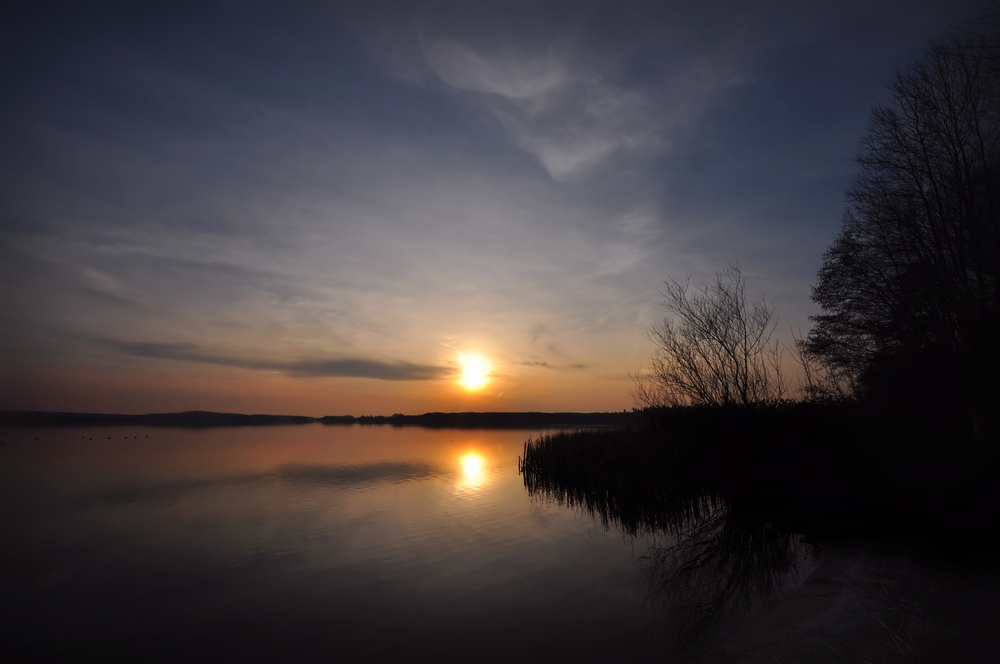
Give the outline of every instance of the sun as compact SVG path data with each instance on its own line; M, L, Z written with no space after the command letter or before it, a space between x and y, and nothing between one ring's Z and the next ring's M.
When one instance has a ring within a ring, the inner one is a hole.
M490 380L490 373L492 369L492 365L485 357L473 353L471 354L459 353L458 358L461 369L461 373L458 381L467 391L473 391L483 388Z

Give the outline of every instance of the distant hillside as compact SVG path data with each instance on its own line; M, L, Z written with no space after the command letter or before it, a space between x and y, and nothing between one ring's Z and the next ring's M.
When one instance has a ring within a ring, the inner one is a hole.
M636 420L635 414L622 412L590 413L497 412L493 413L428 413L420 415L362 416L329 416L318 418L304 416L220 413L200 411L138 415L52 412L35 411L0 411L0 426L74 426L145 426L193 428L243 426L262 426L319 423L327 425L371 425L416 426L431 428L466 428L533 429L557 427L604 426L620 426L633 424Z

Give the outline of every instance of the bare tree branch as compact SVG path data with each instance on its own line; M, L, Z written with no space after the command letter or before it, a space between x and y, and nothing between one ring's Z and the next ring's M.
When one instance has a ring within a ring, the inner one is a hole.
M751 303L747 303L745 282L737 264L718 273L715 284L703 284L700 289L692 290L689 281L681 282L669 278L665 283L662 305L671 316L650 330L649 338L657 345L647 369L638 371L633 375L632 400L638 407L656 407L682 405L745 406L776 403L782 399L788 386L781 373L782 348L772 337L777 324L774 307L764 299Z

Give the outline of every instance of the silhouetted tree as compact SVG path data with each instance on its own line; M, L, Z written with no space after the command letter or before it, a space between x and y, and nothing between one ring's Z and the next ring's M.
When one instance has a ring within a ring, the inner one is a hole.
M850 190L842 230L826 253L812 297L823 308L802 348L840 377L859 384L866 397L925 404L929 401L968 404L981 437L997 402L1000 286L1000 81L996 38L962 34L931 44L924 59L896 77L890 86L891 102L875 107L857 159L861 170Z
M801 370L800 395L808 402L843 402L857 399L859 388L856 372L849 367L839 366L833 364L822 357L810 352L808 343L801 335L793 332L793 344L792 349L794 358Z
M705 497L697 518L677 519L677 528L672 531L673 544L652 548L644 558L647 564L644 571L655 589L650 598L664 610L669 621L678 628L677 648L681 650L705 641L757 614L798 580L799 573L815 556L814 549L799 536L777 527L760 515L737 515L724 502Z
M647 370L642 370L634 376L633 401L643 408L681 405L740 406L777 403L783 397L786 386L781 373L781 352L778 342L771 339L778 321L772 305L763 299L753 303L747 303L745 283L738 266L732 265L718 274L715 283L689 293L690 282L681 283L673 279L666 280L662 305L672 317L653 327L648 336L657 345Z

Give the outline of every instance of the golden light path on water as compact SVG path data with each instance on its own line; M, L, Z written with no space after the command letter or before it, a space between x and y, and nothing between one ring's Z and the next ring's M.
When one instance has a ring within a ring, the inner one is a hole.
M482 455L474 451L468 451L459 458L459 464L462 471L458 485L458 489L478 489L484 484L486 477L486 460Z
M403 661L444 652L448 661L550 662L549 643L558 642L565 661L616 661L623 643L642 661L666 660L657 642L648 647L635 640L649 631L648 582L637 574L641 563L615 530L608 532L561 505L531 499L514 463L531 431L315 425L191 429L119 427L98 438L99 427L0 431L0 517L6 516L4 552L18 578L10 601L25 609L25 640L42 634L67 652L95 653L122 652L120 637L92 625L112 624L142 635L173 660L199 650L281 661L300 655L367 661ZM498 651L513 620L529 639ZM61 611L36 609L38 587ZM151 659L146 642L135 641L132 660ZM57 565L62 576L51 584L51 571ZM388 629L407 638L384 639ZM610 641L614 651L598 650Z

